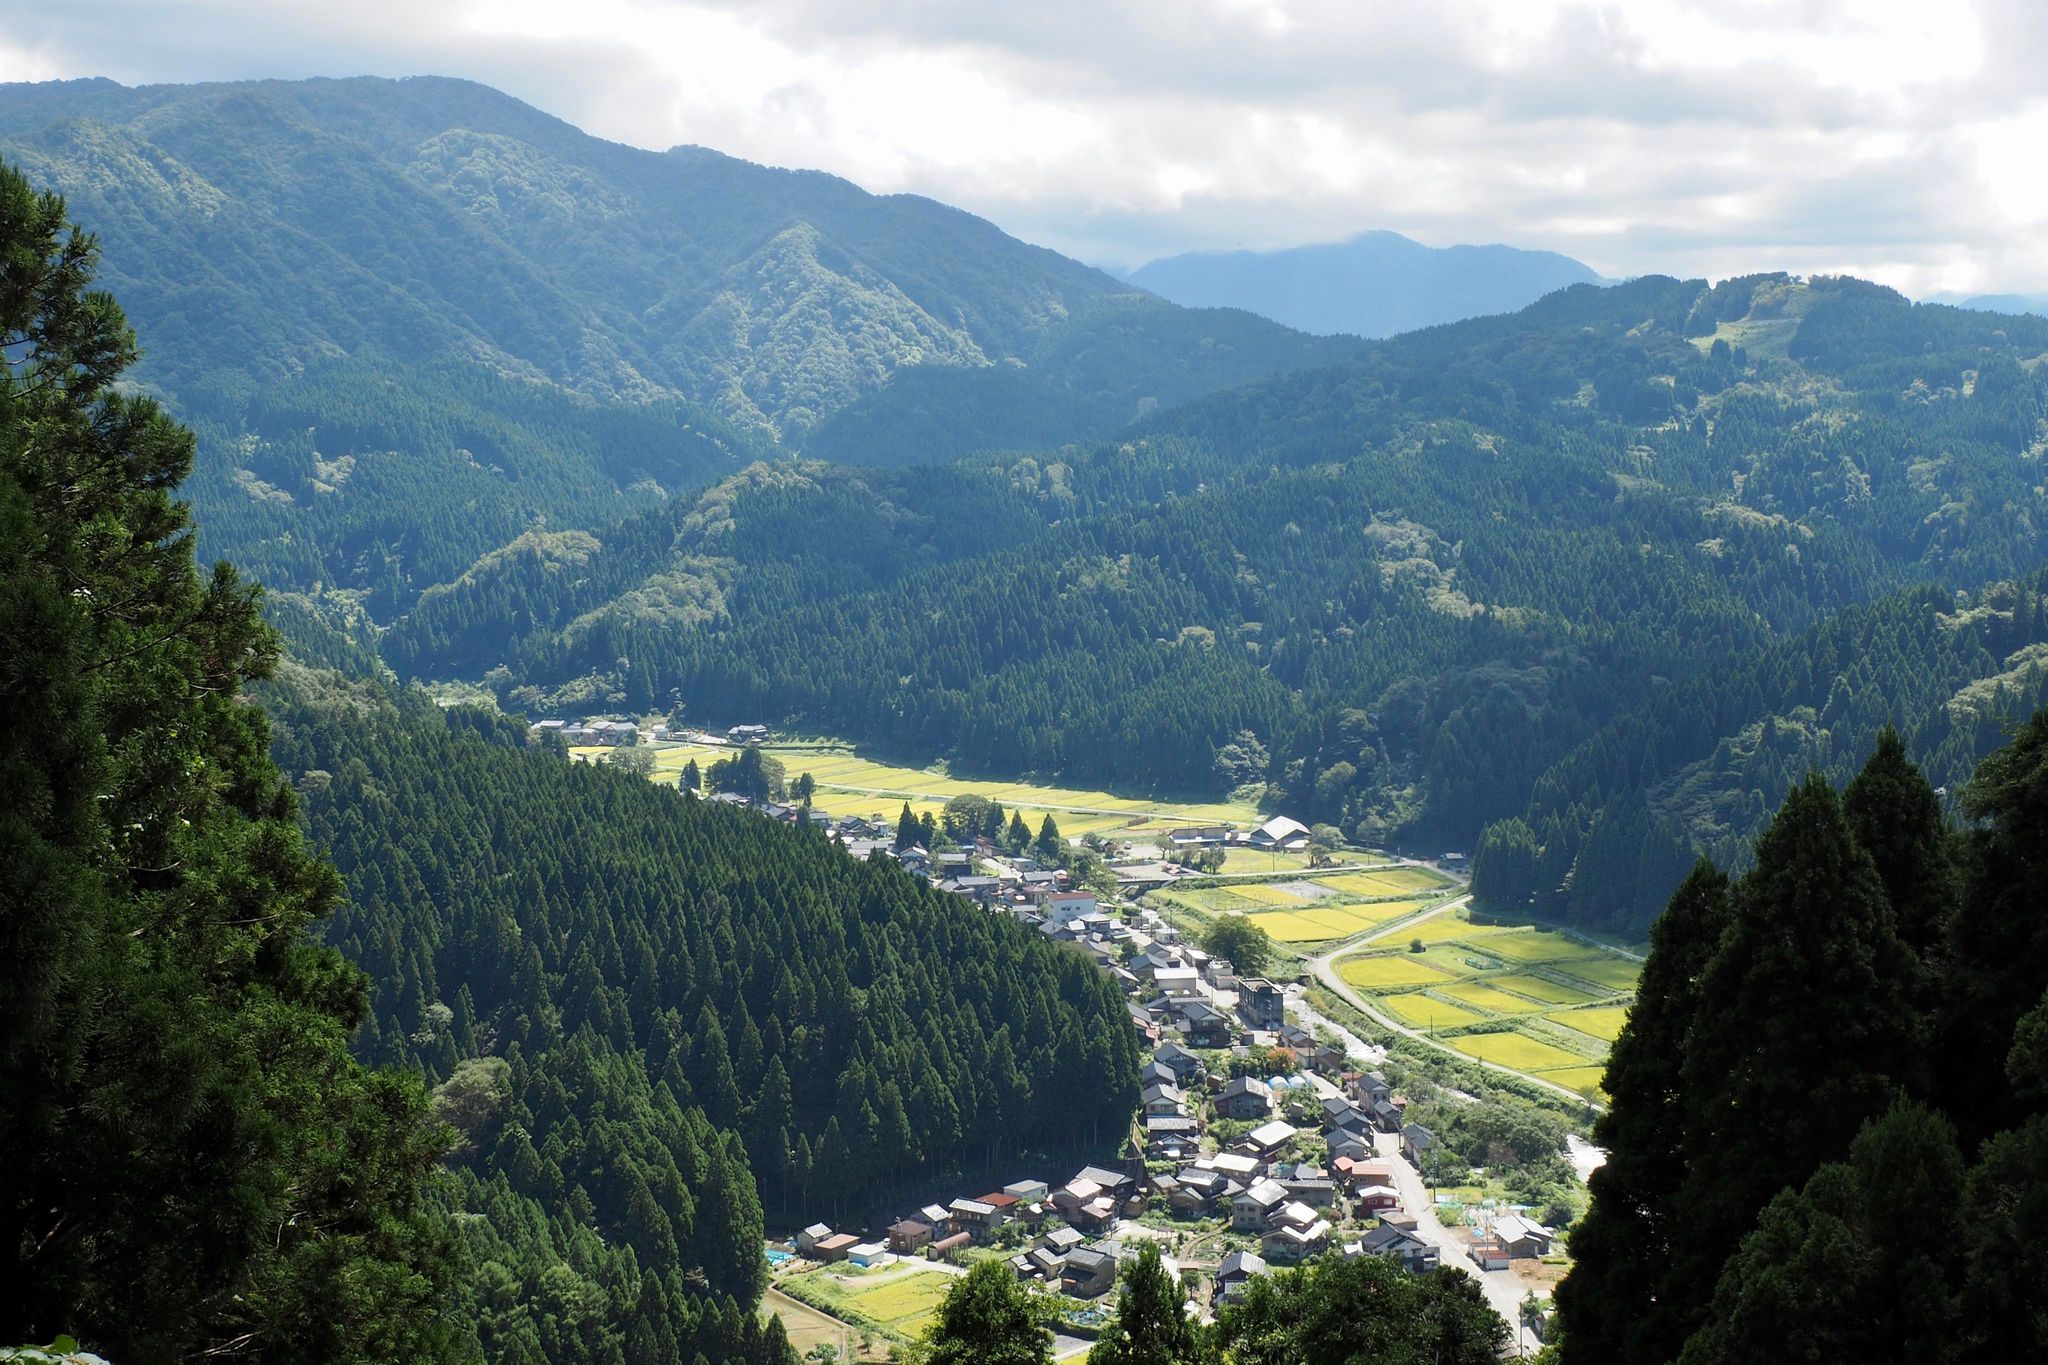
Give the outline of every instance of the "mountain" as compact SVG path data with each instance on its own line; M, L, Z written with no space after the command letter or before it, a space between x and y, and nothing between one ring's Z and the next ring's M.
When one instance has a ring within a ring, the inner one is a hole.
M2015 314L2032 314L2048 316L2048 295L1997 294L1967 297L1958 301L1958 306L1984 311Z
M1392 232L1375 230L1342 242L1260 252L1189 253L1156 260L1128 274L1129 281L1171 301L1190 307L1238 307L1310 333L1381 337L1467 318L1515 311L1556 290L1578 283L1600 283L1600 276L1581 263L1559 254L1498 245L1431 248Z
M201 456L185 490L197 510L202 556L231 559L277 589L325 598L329 609L385 622L518 535L595 529L736 472L755 459L801 449L829 458L897 465L1111 436L1157 408L1282 371L1344 359L1356 349L1229 310L1182 310L942 204L911 196L875 196L831 175L765 168L690 146L659 154L598 140L486 86L422 77L127 88L105 80L0 86L0 154L68 197L71 216L100 240L102 281L124 301L145 353L133 376L197 430Z
M1702 847L1732 860L1808 763L1829 767L1897 713L1897 697L1970 698L1939 731L1911 724L1915 744L1965 768L2038 684L2042 621L2030 579L2048 559L2048 499L2034 469L2048 443L2041 373L2048 323L1918 304L1861 281L1764 275L1716 284L1659 278L1561 291L1522 311L1374 342L1356 361L1269 379L1157 415L1120 440L1044 455L987 456L908 472L769 462L568 546L522 539L424 599L380 638L383 655L402 677L494 679L505 704L532 711L664 706L674 691L703 719L799 724L988 773L1042 772L1186 791L1259 783L1288 812L1411 849L1471 848L1499 821L1527 824L1532 877L1511 896L1598 926L1637 932Z

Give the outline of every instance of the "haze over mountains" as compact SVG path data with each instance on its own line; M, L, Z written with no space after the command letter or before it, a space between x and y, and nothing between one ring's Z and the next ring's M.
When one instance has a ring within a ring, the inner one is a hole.
M1189 253L1156 260L1128 273L1129 281L1186 307L1238 307L1310 333L1380 337L1471 317L1516 311L1548 293L1573 284L1602 282L1599 275L1584 264L1553 252L1524 250L1502 245L1429 247L1391 231L1369 231L1342 242L1275 250Z

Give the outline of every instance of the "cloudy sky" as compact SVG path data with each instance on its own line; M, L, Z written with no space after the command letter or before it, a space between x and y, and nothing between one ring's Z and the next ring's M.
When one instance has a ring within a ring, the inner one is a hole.
M1568 252L1607 274L1853 271L1915 293L2048 290L2048 2L2032 0L1103 0L72 0L0 12L0 80L106 75L126 83L359 73L460 75L492 84L602 136L653 148L693 142L765 163L830 169L875 190L921 192L986 215L1017 235L1113 267L1183 250L1292 245L1388 227L1433 244L1501 241Z

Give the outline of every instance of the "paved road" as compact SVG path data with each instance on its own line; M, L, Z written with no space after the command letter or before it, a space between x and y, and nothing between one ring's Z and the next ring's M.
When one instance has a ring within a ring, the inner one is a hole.
M1456 1240L1436 1216L1434 1201L1416 1168L1403 1157L1396 1134L1375 1134L1376 1153L1389 1164L1405 1209L1417 1218L1419 1235L1440 1249L1441 1264L1460 1268L1477 1280L1490 1305L1514 1328L1517 1323L1526 1287L1512 1271L1482 1271L1470 1257L1461 1241ZM1524 1354L1518 1343L1512 1349L1515 1355Z
M1310 961L1309 966L1322 985L1379 1025L1464 1062L1533 1083L1579 1104L1598 1110L1604 1107L1590 1101L1575 1091L1513 1068L1472 1057L1438 1042L1421 1032L1401 1024L1380 1011L1342 980L1335 965L1338 958L1379 940L1405 932L1424 920L1455 911L1470 902L1469 894L1446 902L1432 909L1340 943Z

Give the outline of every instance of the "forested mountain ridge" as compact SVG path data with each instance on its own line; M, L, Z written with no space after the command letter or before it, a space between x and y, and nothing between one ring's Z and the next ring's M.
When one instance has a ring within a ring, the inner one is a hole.
M779 1337L763 1337L751 1311L763 1285L762 1219L858 1218L892 1191L1003 1162L1098 1149L1124 1132L1137 1082L1136 1046L1115 986L1084 957L913 879L892 862L858 863L816 834L528 748L524 726L478 713L442 713L416 696L348 688L335 676L294 668L271 696L278 713L275 752L301 790L310 839L342 872L348 895L326 938L371 973L373 1006L356 1045L379 1063L423 1071L457 1136L452 1181L438 1196L470 1249L458 1304L488 1359L568 1361L781 1360Z
M1344 241L1268 251L1193 252L1152 261L1125 276L1130 282L1183 306L1241 308L1310 333L1382 337L1477 316L1513 312L1558 289L1601 280L1592 269L1562 254L1497 245L1430 248L1394 232L1374 230Z
M365 79L127 88L106 80L0 86L0 150L69 198L71 213L101 240L103 280L125 301L146 345L134 376L198 431L201 454L186 490L198 513L203 557L231 559L269 584L384 623L488 552L525 533L594 530L768 456L797 449L874 464L921 464L970 452L1103 437L1163 405L1353 351L1238 312L1181 310L930 199L871 195L829 174L771 169L688 146L660 154L602 141L486 87L452 79Z
M1546 772L1675 680L1749 678L1746 661L1850 608L1924 583L1972 593L2027 576L2044 561L2042 377L2048 322L1920 305L1858 281L1758 276L1716 285L1661 279L1561 292L1514 316L1475 320L1374 344L1359 361L1275 378L1163 414L1126 441L1039 457L982 458L916 474L770 466L611 530L575 573L507 571L426 603L385 637L387 657L408 677L494 676L518 706L665 706L673 693L730 719L801 723L990 771L1051 771L1185 787L1265 781L1291 809L1378 841L1470 847L1486 824L1525 814ZM1687 797L1710 817L1660 827L1653 869L1589 871L1576 890L1615 877L1587 918L1639 926L1689 861L1688 845L1747 838L1779 789L1767 781L1723 798ZM2024 611L2016 636L1987 636L1936 672L1954 691L2011 672L2033 626ZM1727 735L1717 729L1629 759L1628 782L1673 782ZM1550 854L1568 874L1615 776L1555 796L1573 820ZM1869 663L1847 678L1845 697L1883 697ZM1766 718L1737 705L1727 715L1735 731ZM1891 717L1859 712L1859 736ZM1889 667L1923 667L1907 649Z

